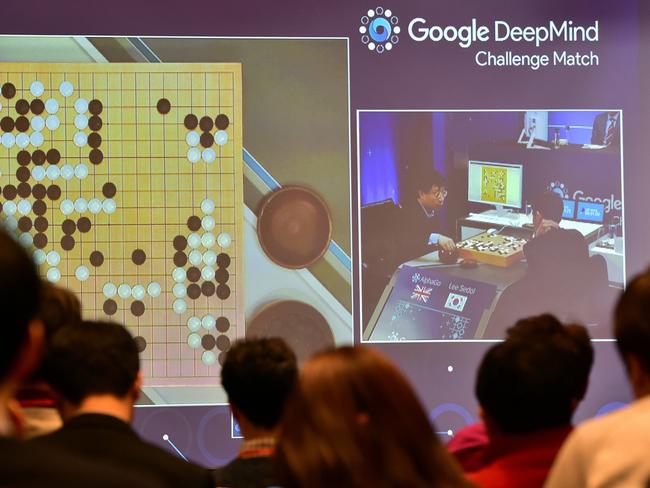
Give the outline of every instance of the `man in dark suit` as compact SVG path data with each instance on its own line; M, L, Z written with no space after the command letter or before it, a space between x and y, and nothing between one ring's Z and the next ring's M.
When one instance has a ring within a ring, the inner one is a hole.
M620 128L620 113L616 111L602 113L595 117L592 130L591 144L618 147L620 146L620 137L621 133Z
M22 247L11 237L0 228L0 308L2 312L2 324L0 328L0 486L31 488L47 486L52 488L113 487L153 488L165 486L157 482L157 476L147 477L121 472L110 466L103 466L80 458L76 455L54 449L26 445L14 438L19 433L20 415L14 395L21 382L29 377L39 364L44 333L43 325L36 317L41 297L41 283L34 263Z
M139 394L142 381L137 347L130 333L121 325L108 322L84 322L80 325L64 327L55 334L45 361L45 379L53 390L64 425L57 431L30 441L31 445L70 451L99 463L115 467L126 473L135 473L144 477L152 475L159 477L165 487L196 487L206 488L214 486L207 470L186 462L166 451L139 438L129 425L133 415L134 403Z
M264 488L278 484L273 473L271 460L276 444L278 425L282 415L287 397L295 385L298 372L295 354L281 338L263 338L237 342L228 352L222 370L222 384L227 393L233 414L239 425L244 438L238 457L228 464L214 471L215 485L234 488Z
M447 190L444 178L436 170L420 171L417 176L412 178L411 187L408 194L399 200L401 205L397 205L391 200L365 206L361 210L361 229L363 273L363 323L367 323L383 290L397 267L405 262L436 250L454 251L455 247L453 239L441 233L438 214L445 201Z

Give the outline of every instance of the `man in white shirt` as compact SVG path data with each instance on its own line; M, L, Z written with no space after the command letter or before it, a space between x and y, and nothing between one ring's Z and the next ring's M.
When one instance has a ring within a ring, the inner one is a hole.
M630 406L602 417L585 422L572 433L560 451L547 480L547 488L574 487L626 487L646 487L650 475L650 391L650 269L634 279L620 298L616 308L614 330L619 351L627 370L629 381L636 399Z

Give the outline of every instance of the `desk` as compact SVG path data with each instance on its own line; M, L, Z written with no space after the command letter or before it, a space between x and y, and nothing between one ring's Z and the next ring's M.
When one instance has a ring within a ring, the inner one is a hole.
M496 215L496 211L491 210L481 213L470 213L468 216L457 221L457 233L460 237L460 240L464 240L473 236L490 228L503 228L512 231L512 235L516 237L524 237L528 238L532 237L532 229L524 227L524 225L532 225L532 217L519 213L506 213L505 216L500 215ZM580 222L569 220L561 220L559 224L561 228L578 230L584 236L588 243L595 241L603 232L603 225L599 224Z

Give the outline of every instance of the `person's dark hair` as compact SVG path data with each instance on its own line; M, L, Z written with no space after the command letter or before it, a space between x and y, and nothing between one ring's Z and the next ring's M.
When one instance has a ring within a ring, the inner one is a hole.
M227 353L221 372L222 384L231 403L253 424L267 428L274 428L280 421L287 397L295 384L298 373L296 355L281 338L261 338L235 342Z
M434 185L439 188L446 188L446 181L442 174L432 168L418 170L411 180L411 185L416 192L421 191L424 193L428 193Z
M44 355L46 355L53 337L58 330L65 326L78 326L81 322L81 305L77 295L68 289L53 284L45 280L43 283L40 308L38 313L38 317L43 323L45 328ZM32 377L32 381L37 381L41 379L44 373L42 365Z
M40 302L41 288L41 283L35 264L26 251L17 241L0 227L0 306L3 312L2 326L0 330L0 382L8 376L27 336L28 325L36 316Z
M557 193L553 191L547 191L537 197L532 202L532 208L534 212L539 212L543 218L554 221L558 223L561 221L564 207L562 197Z
M409 383L392 363L375 350L361 347L344 347L316 354L303 368L297 385L289 399L281 427L281 432L276 454L276 466L281 487L290 488L301 487L320 488L342 486L352 488L372 486L383 487L457 487L466 485L458 466L441 445L425 412Z
M614 333L617 343L617 347L623 359L627 360L630 355L635 356L639 361L646 372L650 375L650 268L633 279L621 295L616 306L614 316Z
M485 355L478 370L475 392L481 407L500 430L506 433L525 433L569 424L577 401L584 397L593 360L593 351L586 329L580 325L563 326L554 316L547 314L520 320L509 330L505 341L492 347Z
M95 321L83 321L79 326L65 326L55 333L52 339L49 351L45 359L45 379L55 391L72 404L78 405L88 396L98 394L110 394L120 398L125 396L133 386L139 370L139 358L136 344L128 330L118 323Z

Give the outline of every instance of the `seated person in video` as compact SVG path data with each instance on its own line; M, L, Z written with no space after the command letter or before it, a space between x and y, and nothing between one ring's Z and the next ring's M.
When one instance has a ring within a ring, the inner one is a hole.
M578 319L589 322L597 312L591 301L608 285L606 265L599 256L589 258L587 241L579 231L560 228L559 224L563 211L563 202L559 195L549 190L533 201L533 218L534 232L533 237L524 247L527 269L525 276L505 289L499 298L489 322L486 333L488 338L503 338L505 328L522 316L551 312L556 314L563 320L574 320Z
M444 204L447 193L445 179L433 168L419 172L412 180L411 191L400 199L402 204L396 205L391 199L362 207L362 257L364 268L364 322L370 318L365 312L372 312L382 291L396 268L405 262L439 249L450 251L455 250L455 243L451 238L440 233L438 214L439 210Z
M618 147L620 146L620 112L606 112L598 115L594 120L592 131L591 144Z

